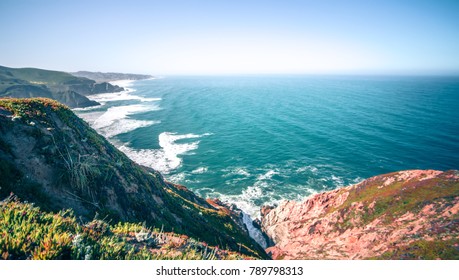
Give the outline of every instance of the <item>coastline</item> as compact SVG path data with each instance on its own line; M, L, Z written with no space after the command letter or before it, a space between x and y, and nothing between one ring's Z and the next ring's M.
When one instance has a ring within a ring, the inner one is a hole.
M256 223L243 211L239 211L235 201L235 206L226 206L226 208L241 213L232 220L244 223L246 232L256 242L270 253L274 259L308 259L312 258L327 259L331 258L342 259L363 259L376 257L385 258L406 258L398 250L413 252L413 256L417 256L417 244L427 244L434 247L439 242L445 242L440 245L451 247L446 255L439 251L427 252L443 259L450 259L456 253L453 249L457 247L457 231L453 228L459 209L459 201L457 197L457 190L459 179L457 171L453 170L446 172L431 170L408 170L390 174L385 174L367 179L361 183L329 191L325 191L313 196L303 198L303 202L286 201L263 212L261 221ZM305 255L297 243L316 244L328 244L324 254L314 246L306 251L312 251L314 255ZM392 238L399 238L401 245L395 249L389 239L377 238L383 245L375 243L375 229L380 229L383 238L389 232ZM446 222L435 220L438 212L447 218ZM344 244L351 249L344 254L340 247ZM420 235L406 240L402 239L410 234ZM384 249L384 255L373 255L382 248ZM438 230L428 226L433 223L438 223ZM395 223L385 218L396 217ZM304 230L306 220L312 220ZM354 232L350 236L358 236L357 240L350 237L349 232ZM362 248L367 248L366 254L361 254ZM454 198L453 204L444 200ZM446 231L448 240L442 239ZM425 238L433 235L436 240ZM406 196L409 191L416 195ZM375 249L368 249L372 246L380 246ZM399 192L393 192L397 188L402 190ZM123 106L114 107L116 111ZM293 241L292 234L298 238ZM444 188L439 194L438 188ZM412 229L420 227L421 231ZM360 229L368 227L369 231ZM350 239L347 244L342 241ZM288 220L297 217L299 220ZM401 230L400 224L405 224ZM332 234L340 233L337 237ZM275 245L266 246L266 243ZM394 207L388 204L393 203ZM369 223L369 228L365 223Z
M195 106L194 100L200 98L201 102L205 102L218 93L211 91L212 95L203 95L204 91L200 91L193 95L194 87L190 81L188 87L182 87L183 91L191 94L177 94L174 101L173 91L164 102L151 102L131 101L136 93L131 92L129 98L123 97L128 102L116 102L104 117L104 121L109 122L118 134L120 127L130 125L131 132L138 127L142 130L111 139L119 149L139 164L156 169L166 176L169 181L187 186L201 197L208 197L215 198L234 204L255 219L259 216L259 209L265 204L271 205L276 202L280 205L280 200L291 200L298 201L305 200L310 196L312 191L322 192L353 184L352 180L361 176L344 177L334 169L333 164L321 165L307 160L277 161L269 165L252 165L243 163L244 156L234 157L234 161L223 168L215 161L196 161L195 158L201 158L201 153L218 146L207 145L222 136L222 131L214 126L205 127L206 131L194 126L190 127L179 126L167 120L172 119L177 111L183 120L184 115L190 116L195 110L186 111L186 106ZM146 96L155 96L156 89L162 89L155 86L150 90L148 83L139 83L139 94ZM157 168L158 165L164 169L170 169L167 163L171 161L171 157L167 158L167 155L185 162L180 168L180 161L175 170L169 173ZM153 110L152 104L164 106L168 112L146 114L147 110ZM164 121L164 124L157 127L142 128L153 124L140 122L147 120ZM129 88L136 88L134 81L121 80L116 82ZM215 133L215 137L196 139L198 133L210 132ZM338 137L332 138L334 145L349 144ZM289 178L288 176L296 176L298 183L289 185L285 183ZM170 89L174 89L175 80L171 79L165 85ZM198 147L205 147L199 151L197 156L191 156ZM223 184L212 184L202 187L206 182L223 182ZM352 131L365 132L365 125ZM304 128L316 127L315 124L305 123ZM373 174L381 174L400 169L392 168L388 171L380 172ZM169 106L171 100L182 107ZM207 106L214 106L219 103L202 103ZM244 145L240 145L235 151L240 153ZM353 169L362 171L364 166L360 165ZM226 81L217 80L224 85L232 85ZM235 91L228 91L227 96L234 96ZM188 155L178 154L178 150L185 151ZM375 153L375 157L370 153L372 161L378 159ZM366 157L366 153L359 153L358 157ZM314 140L312 136L308 138L301 138L309 141ZM118 94L114 93L109 97L113 99ZM191 98L183 104L184 97ZM335 124L330 117L328 124ZM358 153L360 149L356 148L352 152ZM142 145L137 144L141 136ZM253 145L251 149L256 150L258 146ZM446 170L437 166L436 170ZM369 177L365 175L359 181ZM375 93L374 98L381 97ZM176 122L182 119L175 117ZM253 223L249 221L247 228ZM191 122L184 121L188 126ZM99 125L104 125L100 119ZM178 108L182 110L170 111ZM299 120L295 116L292 120ZM406 169L410 169L409 162ZM327 136L328 129L323 137ZM233 148L238 146L225 146ZM247 117L253 115L241 115ZM184 81L178 80L179 84ZM314 157L313 153L308 156ZM318 142L314 144L323 145Z
M125 90L118 92L114 92L102 93L86 95L85 97L92 101L98 102L99 104L100 105L81 107L73 108L71 109L75 112L90 111L101 107L105 104L104 100L105 98L109 98L113 96L119 96L122 98L124 95L124 99L129 93L136 91L134 89L130 87L136 80L114 80L107 83L114 85L112 86L118 86L123 88Z
M131 94L136 91L132 86L137 80L117 80L109 82L113 85L119 86L124 88L125 91L108 93L89 95L88 98L102 104L85 108L78 108L72 109L75 113L86 121L95 129L100 133L118 149L132 160L145 167L151 167L151 165L143 159L139 160L135 150L126 146L127 143L121 143L118 141L111 138L112 134L105 133L97 126L96 122L85 117L85 112L99 109L103 107L107 102L121 100L137 100L141 102L156 101L162 100L159 98L145 98ZM260 228L253 225L260 217L261 206L250 212L240 207L247 203L243 201L239 201L223 195L218 197L203 197L205 200L206 198L215 199L220 198L225 203L229 205L233 205L241 212L242 216L240 220L246 227L251 238L264 248L268 247L266 241ZM161 172L161 170L157 170L169 181L172 183L178 183L168 178L167 173ZM252 209L254 207L246 205L246 208ZM154 77L146 80L154 80L158 78ZM276 204L280 201L274 201L270 204ZM145 123L145 125L152 125L155 123ZM181 139L181 137L177 137L177 141ZM167 165L167 162L162 163ZM194 189L193 192L197 193ZM201 196L198 192L197 195Z

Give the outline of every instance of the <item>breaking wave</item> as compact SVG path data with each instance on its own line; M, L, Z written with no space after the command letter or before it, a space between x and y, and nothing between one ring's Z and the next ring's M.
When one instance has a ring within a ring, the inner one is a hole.
M182 134L184 135L168 132L164 132L159 135L159 141L160 149L134 149L125 145L120 146L119 149L136 162L142 165L153 168L165 174L169 174L173 170L179 168L182 163L182 158L178 156L188 153L193 150L197 149L200 140L194 140L211 134L204 134L200 135L194 134ZM184 139L193 139L193 141L188 143L175 143L179 140L183 140Z
M135 105L119 106L111 107L104 113L94 120L92 127L108 138L112 137L119 134L128 132L141 127L144 127L159 123L159 121L143 120L138 120L130 118L131 115L138 113L159 110L161 109L156 105L134 104Z

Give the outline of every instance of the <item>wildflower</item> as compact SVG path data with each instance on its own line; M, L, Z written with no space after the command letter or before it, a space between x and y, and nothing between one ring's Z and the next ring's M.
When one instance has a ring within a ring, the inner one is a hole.
M90 246L88 246L90 245L86 246L85 251L86 251L85 258L83 259L87 260L90 260L92 256L92 251Z
M80 234L77 234L72 241L72 244L77 247L79 246L82 241L83 238L82 237Z

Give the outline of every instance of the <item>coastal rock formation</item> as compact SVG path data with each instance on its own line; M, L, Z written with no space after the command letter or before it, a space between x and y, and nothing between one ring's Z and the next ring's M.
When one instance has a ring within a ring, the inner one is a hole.
M389 259L459 259L459 171L410 170L381 175L365 180L358 184L311 196L302 202L286 201L274 208L266 208L262 210L262 228L276 245L266 250L275 259L366 259L370 258Z
M79 221L88 222L97 217L114 225L118 222L144 223L147 228L154 228L185 235L221 249L234 251L253 258L267 258L264 250L250 238L245 229L235 222L229 212L222 207L207 202L183 186L173 184L168 182L155 170L136 164L91 128L67 107L53 100L44 98L22 99L0 99L0 189L0 200L10 197L12 193L22 201L32 202L43 211L57 212L63 209L72 209Z

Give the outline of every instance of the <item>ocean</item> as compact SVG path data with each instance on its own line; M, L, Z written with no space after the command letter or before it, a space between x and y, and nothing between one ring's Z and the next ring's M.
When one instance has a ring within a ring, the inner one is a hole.
M88 96L103 105L94 107L74 111L128 156L138 163L158 170L171 182L182 184L202 196L216 198L235 204L253 217L257 217L263 204L275 204L285 199L302 200L312 194L356 183L371 176L407 169L431 169L446 170L459 168L459 77L324 76L233 76L197 77L173 76L149 80L116 82L129 90L124 92Z

